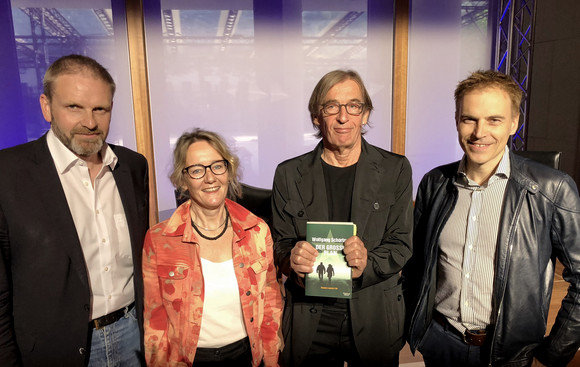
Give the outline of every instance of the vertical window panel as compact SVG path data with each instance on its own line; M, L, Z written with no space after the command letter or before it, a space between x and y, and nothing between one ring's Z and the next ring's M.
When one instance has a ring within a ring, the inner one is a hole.
M464 79L473 71L492 68L491 45L493 44L492 33L487 25L490 18L496 16L489 12L492 0L441 0L435 8L431 2L423 1L411 1L411 10L409 48L409 65L406 146L406 154L413 166L413 180L415 192L424 174L439 165L458 160L464 155L458 142L455 120L454 90L458 82Z
M8 37L14 38L16 50L15 70L10 71L18 74L20 87L10 92L14 95L6 97L20 104L20 110L15 112L25 133L9 142L1 142L7 146L15 145L36 139L45 133L51 126L43 119L39 104L39 97L42 92L42 79L48 66L59 57L70 54L80 54L92 57L108 69L117 83L117 88L110 131L107 141L134 149L136 144L130 88L124 3L99 0L90 1L62 0L28 1L21 0L10 1L13 28L11 34L2 33L3 45Z
M367 138L371 143L390 149L392 52L393 24L392 1L374 0L335 1L319 0L267 0L245 1L223 0L213 1L145 0L145 17L159 206L160 211L170 212L176 205L169 179L174 142L184 132L199 127L220 133L240 157L243 183L270 189L276 165L282 161L311 150L318 143L307 108L309 97L315 85L324 74L335 69L354 69L361 74L373 99L375 110L371 115Z

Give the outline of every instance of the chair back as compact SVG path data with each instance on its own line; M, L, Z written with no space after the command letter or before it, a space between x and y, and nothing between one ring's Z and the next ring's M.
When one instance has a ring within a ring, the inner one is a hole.
M260 188L242 183L241 182L242 193L242 197L236 200L234 200L257 216L261 218L269 225L271 225L272 218L271 203L271 189ZM176 189L174 192L176 202L177 207L188 199L181 197Z
M261 218L269 225L271 225L272 218L271 201L272 190L268 189L260 188L242 183L242 197L236 200L240 204L257 216Z
M556 169L559 169L560 167L561 152L555 151L514 151L514 153L518 155L523 157L528 158Z

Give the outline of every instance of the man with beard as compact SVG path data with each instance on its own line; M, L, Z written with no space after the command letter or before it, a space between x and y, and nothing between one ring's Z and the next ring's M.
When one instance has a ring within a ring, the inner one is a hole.
M52 128L38 140L0 151L0 299L0 365L6 366L141 366L143 288L141 270L142 245L148 225L148 171L146 158L126 148L106 143L112 111L115 83L107 70L93 59L77 55L69 55L56 60L48 69L44 78L44 93L39 97L43 115Z

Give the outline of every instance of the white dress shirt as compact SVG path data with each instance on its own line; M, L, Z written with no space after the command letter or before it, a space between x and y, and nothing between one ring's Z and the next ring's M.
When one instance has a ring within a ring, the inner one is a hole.
M92 185L87 163L75 155L50 130L47 135L48 147L56 166L81 245L85 260L91 289L91 313L89 321L122 308L134 301L133 264L129 231L122 202L112 173L118 159L110 147L105 143L101 151L103 164Z

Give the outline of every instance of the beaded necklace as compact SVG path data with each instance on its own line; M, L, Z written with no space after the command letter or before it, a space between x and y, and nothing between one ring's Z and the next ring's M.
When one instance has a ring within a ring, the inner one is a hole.
M192 226L199 235L203 238L212 241L216 240L222 237L225 233L228 227L229 212L228 212L227 208L225 208L226 212L226 216L224 222L224 223L216 228L217 229L221 227L223 224L224 228L217 236L213 237L207 236L202 233L198 227L194 222L192 217L191 222ZM207 231L211 231L211 229L200 227L200 228L205 230Z

